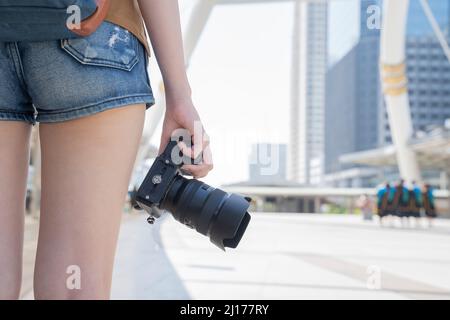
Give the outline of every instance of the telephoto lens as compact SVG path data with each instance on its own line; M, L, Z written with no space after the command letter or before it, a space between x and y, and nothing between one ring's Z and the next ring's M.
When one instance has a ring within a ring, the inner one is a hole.
M187 179L181 173L180 168L191 161L181 154L176 141L171 141L163 153L157 158L136 194L135 200L139 207L150 213L149 223L161 216L161 211L169 211L175 219L185 225L210 238L211 242L221 249L237 247L245 232L251 218L248 209L250 205L251 199L237 194L230 194L195 179ZM175 158L179 155L182 159L173 159Z

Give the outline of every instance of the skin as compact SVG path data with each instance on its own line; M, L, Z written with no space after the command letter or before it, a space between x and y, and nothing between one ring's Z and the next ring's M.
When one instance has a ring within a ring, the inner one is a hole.
M34 281L34 293L36 299L108 299L110 295L112 273L121 216L128 185L143 129L145 110L145 105L133 105L104 112L80 119L53 124L40 124L40 132L42 155L42 182L41 215ZM204 162L195 166L185 166L185 170L198 178L206 176L213 167L207 136L191 98L191 90L186 73L177 0L143 0L139 1L165 85L167 109L164 121L160 147L162 151L175 129L187 129L193 138L194 146L181 145L183 152L194 158L203 151ZM0 238L0 299L17 299L20 293L26 186L31 126L23 122L0 121ZM67 282L74 271L73 266L79 267L81 288L73 290L68 289ZM196 126L202 128L194 132Z
M35 272L35 299L108 299L110 290L113 262L123 205L144 124L145 105L138 105L110 111L82 119L65 123L40 125L40 131L42 158L42 185L40 225ZM81 273L81 290L68 290L66 286L68 268L73 265L79 266Z
M181 145L183 152L195 158L203 152L203 163L195 166L187 166L183 168L197 178L205 177L213 168L213 162L209 142L209 138L206 134L199 115L194 106L191 96L191 90L185 69L185 65L178 1L174 0L138 0L139 4L164 81L166 97L166 103L167 111L164 120L160 151L164 150L174 130L180 128L187 129L192 137L193 148ZM201 130L195 130L196 124Z
M0 260L0 300L17 299L19 295L21 283L22 265L22 250L23 242L25 201L26 187L29 153L29 146L31 126L25 123L17 122L0 122L0 163L0 244L0 253L2 257Z

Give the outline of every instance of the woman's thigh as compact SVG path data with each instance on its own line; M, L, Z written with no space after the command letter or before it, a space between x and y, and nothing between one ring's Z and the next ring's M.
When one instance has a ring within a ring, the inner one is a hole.
M31 125L24 122L12 121L0 121L0 257L0 299L14 298L18 298L20 289L22 262L23 228L25 209L25 202L28 166L29 162L29 143L30 139Z
M71 121L52 124L41 124L40 131L42 154L42 183L41 216L35 276L35 298L109 298L114 257L121 215L144 124L145 105L135 105L103 112L92 116Z

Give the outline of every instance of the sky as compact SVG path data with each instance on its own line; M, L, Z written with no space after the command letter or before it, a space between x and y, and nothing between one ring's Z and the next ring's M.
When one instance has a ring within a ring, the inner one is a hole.
M211 139L215 168L204 181L215 186L248 180L248 163L252 144L265 142L270 143L287 143L289 134L290 76L293 18L293 4L288 2L266 4L219 6L215 8L205 29L191 61L188 73L193 93L193 99ZM358 0L338 0L331 3L330 10L330 61L335 61L344 55L354 44L358 36ZM192 5L192 0L180 0L183 26L187 23ZM152 85L156 93L160 80L159 71L153 58L150 70ZM155 145L159 144L159 130L152 140ZM147 116L153 116L151 110Z

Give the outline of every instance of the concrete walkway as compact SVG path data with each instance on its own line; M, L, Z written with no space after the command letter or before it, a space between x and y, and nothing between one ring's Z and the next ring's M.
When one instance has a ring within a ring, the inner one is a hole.
M224 253L212 245L209 240L176 222L170 216L153 226L146 224L146 215L126 215L122 225L116 262L112 299L450 299L450 221L438 221L433 229L422 228L401 229L400 226L380 228L376 222L364 222L357 216L307 215L285 214L253 214L251 224L239 248Z
M439 221L433 229L400 229L399 226L380 228L376 222L363 222L358 216L301 215L282 214L253 214L253 221L238 250L223 253L212 245L209 240L184 227L170 217L156 227L161 229L159 237L154 227L146 226L142 218L131 218L124 226L118 255L113 298L161 299L177 299L181 298L202 299L450 299L450 221Z

